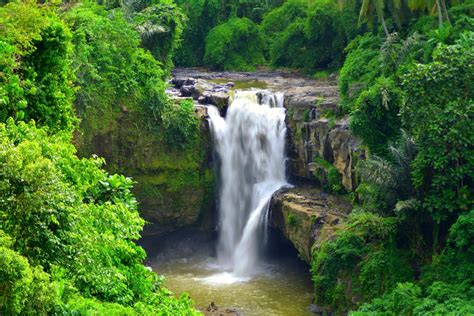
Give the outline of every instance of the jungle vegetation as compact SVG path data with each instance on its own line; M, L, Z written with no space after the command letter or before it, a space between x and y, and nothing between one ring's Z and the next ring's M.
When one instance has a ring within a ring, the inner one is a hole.
M191 107L170 102L164 93L165 79L171 68L171 57L179 41L184 17L172 2L161 2L141 8L124 7L109 3L83 2L79 3L41 2L28 0L3 3L0 10L0 314L5 315L193 315L197 313L186 295L178 299L166 289L161 278L142 264L147 254L136 243L145 221L138 214L137 201L131 192L134 182L125 176L104 171L104 160L98 157L80 158L73 143L74 131L79 130L79 117L114 115L117 103L139 108L150 118L150 124L159 126L161 135L170 135L170 146L186 144L198 126ZM178 116L181 123L177 126L168 122Z
M202 66L218 70L255 70L258 66L295 69L304 73L333 72L339 74L340 114L350 116L350 130L363 141L369 155L357 165L357 189L352 193L354 209L333 238L314 251L311 267L316 303L329 313L363 315L474 315L474 4L473 0L190 0L7 1L2 0L0 12L0 313L8 315L27 314L101 315L192 315L196 313L187 295L177 299L164 287L163 280L144 266L145 251L135 244L144 225L132 189L134 182L123 175L105 172L103 158L77 155L76 137L89 137L88 131L104 131L121 111L133 111L146 120L146 127L158 135L164 151L193 151L197 143L198 124L190 102L174 103L165 95L166 81L173 66Z

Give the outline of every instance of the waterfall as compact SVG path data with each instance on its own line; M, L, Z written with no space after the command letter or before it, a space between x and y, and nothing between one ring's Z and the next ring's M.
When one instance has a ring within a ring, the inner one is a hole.
M285 152L284 154L286 127L282 93L272 94L254 91L236 91L234 97L230 100L226 118L221 117L217 108L210 106L208 110L212 135L216 151L220 159L220 182L218 206L219 210L219 236L217 252L219 265L237 276L248 276L255 272L255 268L258 263L259 252L266 235L269 203L273 193L286 184L285 169Z

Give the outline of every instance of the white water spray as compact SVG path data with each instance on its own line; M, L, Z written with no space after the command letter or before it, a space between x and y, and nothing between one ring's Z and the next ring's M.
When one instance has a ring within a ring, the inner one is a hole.
M285 120L285 110L283 106L283 93L269 94L264 92L250 91L237 91L228 109L226 119L222 118L216 107L208 107L210 123L216 150L221 162L220 169L221 186L219 193L219 227L218 258L220 266L238 277L250 276L254 271L258 263L259 250L266 235L269 203L273 193L286 184L285 171L285 157L284 152L286 131Z

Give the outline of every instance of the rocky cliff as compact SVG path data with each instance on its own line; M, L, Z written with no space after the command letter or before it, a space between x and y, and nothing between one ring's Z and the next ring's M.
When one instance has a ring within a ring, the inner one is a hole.
M328 236L351 207L345 199L327 194L338 186L348 192L355 188L354 167L357 160L364 156L358 140L349 133L347 118L338 115L338 96L336 82L331 80L317 81L289 73L277 72L235 73L212 73L196 69L177 69L168 92L174 98L191 98L195 100L196 115L202 120L198 146L182 151L164 150L165 146L155 131L145 126L142 112L122 107L109 117L102 117L99 125L84 116L81 124L84 134L78 134L76 138L81 155L96 154L105 158L110 171L123 173L136 179L135 193L139 202L142 215L149 223L145 231L152 234L164 232L205 221L208 228L212 228L213 190L214 181L211 143L205 105L210 104L216 105L224 115L234 89L248 89L252 87L284 92L287 111L288 141L288 173L291 179L303 179L307 182L314 183L313 188L298 188L278 193L272 201L273 222L296 247L304 260L310 261L311 248L324 234ZM315 186L326 188L325 192Z
M205 214L213 209L213 192L214 178L211 159L211 144L207 120L201 115L205 114L197 108L196 112L201 120L201 127L197 143L188 148L182 149L169 149L162 138L160 132L147 124L146 114L138 109L131 109L123 107L118 109L111 115L105 115L100 117L83 115L81 123L81 131L76 134L75 140L80 156L98 155L105 158L107 170L114 173L118 172L133 178L136 182L134 186L134 192L139 204L139 209L142 216L148 223L145 228L144 234L158 234L174 230L184 226L201 224L200 220L206 218ZM100 120L99 124L94 120Z
M288 143L288 174L291 180L307 183L304 187L283 190L275 195L271 203L272 225L283 233L286 238L292 242L303 260L310 263L312 247L318 246L321 240L331 237L332 233L352 207L347 196L335 195L353 191L355 187L354 167L359 159L364 157L364 152L360 146L360 142L350 134L347 117L340 115L338 107L339 98L337 85L335 80L316 81L309 78L287 73L265 72L250 73L228 72L211 73L197 69L178 69L172 82L173 86L168 92L176 97L189 97L195 99L196 107L205 116L205 108L199 105L211 104L217 106L224 115L234 89L247 89L251 87L285 92L285 106L287 110Z
M339 115L338 103L339 101L337 87L334 81L311 81L314 86L296 87L286 92L285 103L287 110L288 139L289 149L288 154L290 159L289 166L290 175L317 181L324 185L328 180L329 165L333 166L341 177L341 183L344 189L349 192L355 188L354 168L358 159L364 158L364 152L360 147L360 142L349 133L348 118Z
M351 204L343 198L325 193L320 189L315 187L297 187L292 189L284 189L276 193L273 198L270 206L271 212L271 225L280 230L287 239L291 241L304 261L310 264L311 258L311 252L313 247L317 247L325 238L330 238L340 223L343 218L347 215L351 208Z

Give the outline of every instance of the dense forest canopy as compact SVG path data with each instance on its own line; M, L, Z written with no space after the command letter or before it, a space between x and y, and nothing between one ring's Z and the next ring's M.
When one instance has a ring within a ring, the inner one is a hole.
M8 315L27 314L192 315L196 312L186 294L177 300L164 286L162 279L142 265L147 254L135 243L145 222L140 218L131 178L103 171L103 158L81 158L74 145L77 138L90 139L92 132L106 130L121 111L130 111L146 121L146 128L156 134L164 151L193 157L199 154L199 124L190 101L176 102L166 97L167 80L173 67L203 66L215 70L254 70L258 67L295 69L323 79L332 72L339 74L340 106L335 116L350 116L350 131L361 139L369 154L357 167L357 190L348 193L355 207L335 237L314 250L311 268L317 305L337 313L407 315L474 314L474 2L470 0L276 0L197 0L63 1L3 1L0 7L0 313ZM328 189L337 195L341 188L335 184Z

